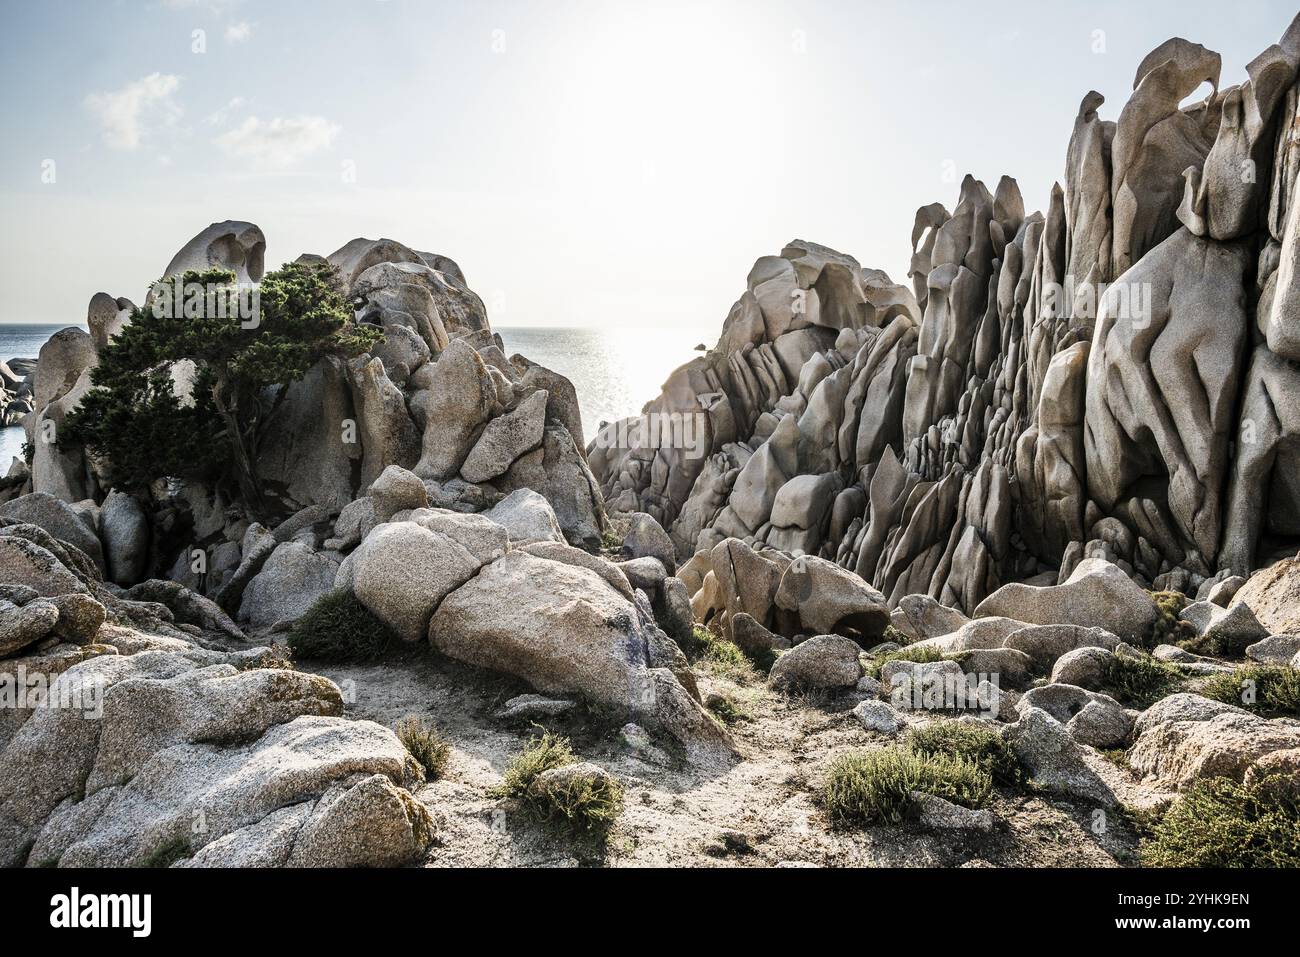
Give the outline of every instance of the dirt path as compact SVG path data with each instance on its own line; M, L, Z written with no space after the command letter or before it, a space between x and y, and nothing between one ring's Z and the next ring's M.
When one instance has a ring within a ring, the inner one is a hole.
M731 727L742 758L718 767L688 766L668 753L638 755L623 741L618 721L581 709L543 722L547 728L571 737L576 754L613 772L627 787L626 805L603 850L532 819L488 793L537 728L507 723L494 715L507 699L529 690L521 684L429 655L401 663L346 667L300 663L338 682L349 700L348 714L392 726L409 714L426 718L453 744L453 752L445 775L417 792L439 823L439 837L426 863L430 866L792 866L1114 866L1129 859L1136 838L1121 814L1098 822L1093 809L1024 792L999 791L989 805L999 821L993 834L926 833L909 824L852 830L832 829L817 799L828 763L846 750L887 746L892 739L863 729L849 712L859 699L851 694L824 701L786 698L757 683L701 678L701 691L717 690L737 702L748 717ZM1125 772L1097 756L1094 765L1126 803L1141 803L1140 791L1127 782Z

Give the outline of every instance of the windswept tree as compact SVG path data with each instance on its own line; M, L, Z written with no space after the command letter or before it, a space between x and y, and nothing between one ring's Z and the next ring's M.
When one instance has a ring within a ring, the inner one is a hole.
M292 263L264 276L254 298L236 284L234 273L220 269L186 273L179 282L156 283L150 302L134 311L129 324L103 349L92 375L92 387L65 425L60 441L81 445L103 462L115 486L140 489L159 478L199 479L234 485L255 514L264 513L264 496L257 472L258 452L267 427L293 385L324 357L350 358L368 351L383 338L381 330L357 323L340 291L335 271L329 265Z

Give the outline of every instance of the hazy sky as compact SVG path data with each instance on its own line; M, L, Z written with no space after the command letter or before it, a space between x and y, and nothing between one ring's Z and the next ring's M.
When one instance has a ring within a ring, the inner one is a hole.
M961 174L970 171L992 187L1003 173L1017 177L1030 209L1042 208L1060 171L1078 102L1090 88L1106 95L1105 117L1116 118L1142 55L1169 36L1183 35L1223 54L1225 85L1243 80L1245 64L1278 38L1296 11L1288 2L882 2L751 0L705 3L598 0L2 0L0 75L8 99L0 120L0 322L83 322L88 299L99 290L136 299L186 241L213 220L248 219L266 231L269 267L308 252L327 254L357 236L386 237L457 259L497 325L690 326L711 342L755 259L798 237L836 247L904 281L914 209L938 199L952 208Z

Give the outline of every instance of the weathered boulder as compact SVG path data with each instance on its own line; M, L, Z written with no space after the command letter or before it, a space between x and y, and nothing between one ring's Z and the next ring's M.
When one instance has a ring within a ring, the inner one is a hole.
M1116 636L1102 628L1073 625L1040 625L1022 628L1011 633L1004 641L1004 647L1020 650L1029 655L1037 669L1044 674L1050 672L1057 660L1067 653L1080 648L1114 649L1120 640Z
M889 609L882 594L856 575L830 561L810 556L799 556L793 560L782 576L774 600L778 607L795 613L806 629L821 633L830 633L849 628L869 642L878 639L890 621Z
M353 500L356 490L355 465L363 460L365 436L360 428L347 428L347 422L356 423L358 417L347 367L338 358L326 357L311 368L300 381L292 384L267 424L265 434L260 444L257 468L259 477L288 501L300 505L321 504L338 511Z
M975 612L976 616L1003 615L1034 624L1064 624L1102 628L1123 640L1141 642L1149 632L1157 617L1157 609L1150 595L1114 564L1095 558L1082 560L1063 585L1037 587L1015 583L1004 586L980 603Z
M0 583L24 586L34 589L39 595L48 596L89 591L83 581L48 549L25 538L0 532Z
M89 594L77 593L70 593L47 599L59 610L59 619L51 634L65 641L79 645L85 645L94 641L107 616L107 611L104 605Z
M781 689L834 689L854 686L864 673L859 657L862 648L853 641L838 635L824 634L808 639L780 656L771 669L769 681L775 687Z
M477 574L486 556L475 555L462 542L409 521L383 524L375 528L338 568L334 586L350 590L368 610L406 641L415 642L425 638L431 616L445 597Z
M1244 652L1247 658L1264 664L1287 665L1300 653L1300 634L1284 634L1270 636L1247 647Z
M339 565L300 542L290 541L277 546L255 577L251 579L242 596L238 618L258 629L269 628L281 622L291 622L302 616L315 601L333 589Z
M1147 726L1129 752L1129 766L1146 782L1168 788L1184 789L1203 777L1220 776L1241 780L1252 763L1270 752L1300 747L1300 728L1282 722L1266 720L1251 714L1234 712L1221 713L1203 720L1169 721Z
M371 485L368 494L374 510L376 524L387 522L398 512L429 507L429 496L423 482L417 475L397 465L389 465Z
M225 269L234 272L238 283L258 283L264 274L266 239L260 228L251 223L239 221L225 221L211 224L182 247L169 262L162 274L163 279L180 276L189 271L203 272L213 268Z
M1115 657L1115 653L1102 647L1084 646L1067 652L1058 658L1052 668L1050 679L1052 683L1058 683L1096 690L1104 682L1111 663Z
M957 631L971 620L958 610L943 605L929 595L917 594L905 596L898 603L898 609L905 617L915 637L925 639L947 635Z
M1079 746L1064 725L1041 708L1030 707L1020 712L1019 720L1006 728L1005 736L1013 751L1030 772L1031 779L1036 786L1052 794L1069 799L1080 799L1110 807L1117 803L1114 793L1084 761Z
M512 542L523 543L538 541L566 542L554 511L546 498L531 489L523 488L513 492L485 513L485 517L506 529Z
M1180 692L1161 699L1139 715L1134 724L1134 733L1139 737L1158 725L1174 722L1207 721L1221 714L1249 714L1244 708L1187 692Z
M548 560L519 549L497 559L444 598L429 622L428 637L434 648L463 662L519 676L542 693L553 695L580 694L594 702L642 717L644 723L665 729L689 748L724 742L725 738L672 672L685 666L685 658L655 625L647 603L629 601L590 568Z
M1228 657L1240 657L1248 646L1269 636L1269 631L1263 627L1245 602L1237 600L1227 609L1208 601L1188 604L1180 614L1180 619L1191 625L1196 635L1197 646L1209 652Z
M87 521L65 502L51 495L40 492L33 492L0 505L0 519L7 524L32 524L42 528L55 538L74 546L93 559L100 570L104 570L104 558L99 537Z
M896 734L905 721L902 715L886 702L877 700L867 699L855 706L852 713L854 718L867 730L889 735Z
M150 533L148 520L138 498L113 489L105 499L100 511L100 532L103 542L107 568L107 577L116 584L126 587L132 586L144 578L149 557Z
M675 545L668 534L652 516L642 511L626 515L621 521L626 527L621 548L623 553L631 558L652 557L660 561L669 574L674 574L677 566Z
M1035 709L1040 709L1062 724L1075 740L1098 748L1112 748L1125 743L1133 730L1134 718L1116 701L1107 695L1066 684L1053 683L1031 689L1023 694L1016 705L1016 709L1022 716Z
M786 650L792 646L789 640L770 631L757 622L752 616L743 612L739 612L730 618L731 641L752 657L762 656L776 650Z
M484 362L472 346L461 340L453 340L433 365L424 410L425 424L422 454L414 470L419 477L437 480L449 479L459 473L480 431L489 418L496 399L496 388Z
M1259 623L1272 634L1300 633L1300 557L1282 560L1254 573L1235 594L1234 599L1248 606Z
M44 637L54 629L59 620L59 608L49 599L38 598L21 606L9 601L0 600L0 657L9 657Z
M490 420L466 457L459 472L467 482L484 482L504 474L519 457L541 445L544 433L548 392L540 389L521 401L515 409Z

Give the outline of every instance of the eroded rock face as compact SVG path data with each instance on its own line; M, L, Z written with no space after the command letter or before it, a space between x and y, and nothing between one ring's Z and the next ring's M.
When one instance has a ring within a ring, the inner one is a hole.
M403 789L417 780L416 765L392 732L375 724L341 719L342 696L326 678L272 669L241 671L228 664L198 665L188 655L202 650L175 640L176 651L101 654L70 666L56 678L51 694L95 712L95 721L75 707L32 708L0 753L9 773L0 782L0 857L5 865L138 866L187 861L190 865L303 863L361 865L406 864L422 855L433 832L427 812ZM329 811L356 789L345 814ZM192 826L202 812L205 828ZM366 839L377 832L387 841Z
M255 283L260 281L265 271L265 258L266 239L259 227L247 222L226 221L212 224L187 243L172 259L162 273L164 279L182 275L188 271L202 272L214 268L227 269L235 274L237 283Z
M1249 82L1219 92L1219 55L1184 39L1169 40L1144 59L1117 121L1102 119L1100 94L1083 97L1068 146L1065 183L1053 190L1044 213L1027 213L1013 179L991 188L967 176L952 212L936 202L917 211L909 290L835 252L799 242L756 263L714 349L677 370L647 411L697 416L704 455L617 441L612 425L588 449L593 471L615 510L649 512L666 527L683 560L728 539L833 561L877 588L891 606L909 594L924 594L969 613L1004 584L1051 576L1062 585L1085 558L1105 559L1146 589L1196 590L1224 573L1242 575L1300 545L1295 352L1296 175L1300 167L1293 141L1300 93L1300 20L1248 67ZM1203 82L1212 89L1204 103L1180 105Z
M1103 300L1092 353L1089 359L1086 438L1088 490L1104 511L1144 515L1155 526L1147 539L1168 563L1198 568L1205 576L1215 567L1223 525L1220 508L1242 372L1241 354L1247 337L1246 296L1243 277L1250 258L1245 246L1213 243L1181 230L1151 251L1117 281ZM1162 497L1150 477L1168 474L1167 496Z

